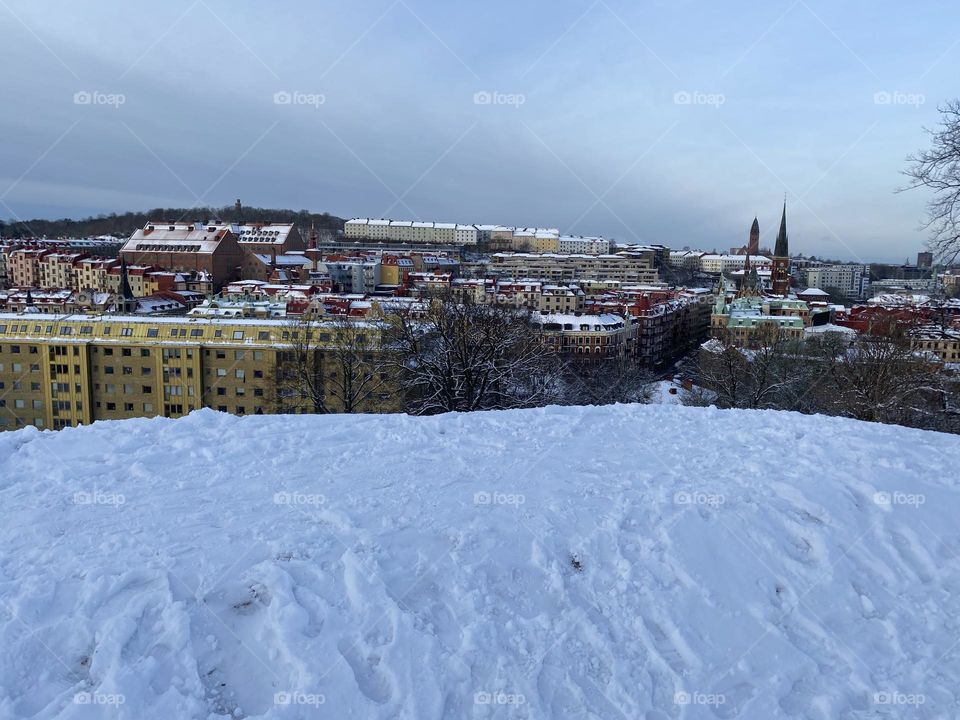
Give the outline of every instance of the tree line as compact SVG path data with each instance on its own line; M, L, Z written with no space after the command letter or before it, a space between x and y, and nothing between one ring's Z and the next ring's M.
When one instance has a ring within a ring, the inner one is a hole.
M749 350L741 347L727 333L706 343L699 354L698 388L685 396L684 403L692 405L712 405L722 408L790 410L809 414L821 414L956 433L960 432L960 389L955 375L946 372L941 364L918 350L908 332L891 327L879 333L851 335L830 331L814 340L800 341L788 338L772 326L759 329L751 339Z
M623 355L601 358L591 355L566 355L545 342L529 310L479 302L447 292L429 298L419 311L399 310L377 319L341 317L330 319L306 315L290 322L290 346L278 353L275 396L279 412L374 412L386 409L421 415L544 406L548 404L605 404L617 402L648 402L656 377L631 356Z
M305 210L273 209L250 207L243 207L240 216L233 205L221 207L157 208L144 212L134 212L102 214L81 219L35 219L23 221L0 221L0 238L80 238L105 235L127 237L150 221L165 220L187 222L217 220L227 223L236 223L241 219L247 223L264 222L295 223L305 234L312 225L319 231L342 231L345 220L327 213L316 213Z

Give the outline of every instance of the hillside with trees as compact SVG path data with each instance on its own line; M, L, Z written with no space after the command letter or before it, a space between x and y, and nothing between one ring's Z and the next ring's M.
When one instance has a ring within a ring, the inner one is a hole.
M150 221L167 220L205 222L212 219L233 223L240 219L234 205L222 207L158 208L143 212L110 213L82 219L35 219L18 222L0 221L0 237L15 238L45 237L50 238L68 238L106 235L127 236ZM294 223L304 229L314 225L318 230L335 231L343 230L344 220L328 213L316 213L305 210L274 209L253 207L242 207L242 218L244 222L277 222Z

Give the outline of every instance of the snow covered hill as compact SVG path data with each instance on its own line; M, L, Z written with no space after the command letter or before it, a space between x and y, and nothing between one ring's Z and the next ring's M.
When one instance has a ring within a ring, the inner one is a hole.
M400 416L235 417L202 410L183 420L130 420L52 433L26 429L0 437L0 718L453 718L953 718L960 702L960 443L952 436L830 418L661 406L561 408L420 418Z

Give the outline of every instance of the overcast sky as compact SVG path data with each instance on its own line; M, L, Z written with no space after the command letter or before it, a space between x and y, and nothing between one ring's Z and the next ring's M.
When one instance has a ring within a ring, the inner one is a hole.
M238 197L247 205L327 211L337 215L558 227L565 232L710 249L744 244L754 215L759 215L763 244L772 245L786 192L792 251L846 259L901 261L922 249L923 191L894 195L906 155L926 144L922 128L937 123L937 104L960 93L956 81L960 57L960 3L953 1L842 0L706 1L552 0L548 2L385 0L352 3L221 0L122 1L0 0L4 108L0 116L0 217L57 217L197 204L226 205Z

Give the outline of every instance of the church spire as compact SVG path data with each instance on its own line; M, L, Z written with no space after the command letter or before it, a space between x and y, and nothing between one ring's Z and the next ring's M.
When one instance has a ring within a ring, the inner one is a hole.
M784 201L781 223L775 246L774 257L789 257L788 240L786 225L786 201Z
M756 216L751 227L747 249L747 255L759 255L759 245L760 231L758 219Z

